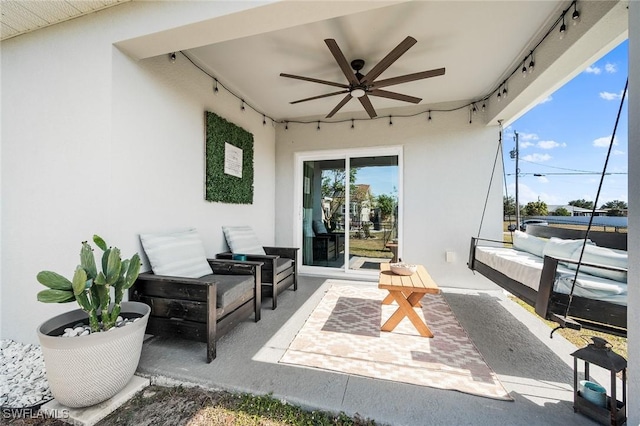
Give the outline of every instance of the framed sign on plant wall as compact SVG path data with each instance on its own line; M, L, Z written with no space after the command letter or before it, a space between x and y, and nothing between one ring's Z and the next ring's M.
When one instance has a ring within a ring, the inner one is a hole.
M205 151L206 165L205 200L210 201L237 204L253 204L253 180L254 176L253 159L253 135L244 129L211 112L206 112L206 147Z

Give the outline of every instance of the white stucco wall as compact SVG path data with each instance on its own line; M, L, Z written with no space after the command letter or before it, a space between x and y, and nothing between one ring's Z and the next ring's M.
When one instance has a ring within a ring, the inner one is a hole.
M140 249L138 233L187 226L197 227L205 242L207 254L212 256L224 248L221 224L252 224L265 244L274 243L274 197L275 129L270 125L262 126L262 116L248 110L243 113L237 100L222 91L216 96L212 91L212 81L180 56L174 65L164 56L136 62L113 47L114 42L139 34L147 22L164 22L167 7L157 2L142 2L120 6L2 42L2 246L0 296L1 310L0 337L25 342L36 342L36 326L52 315L69 310L73 305L44 304L36 302L36 295L43 287L34 279L38 271L48 268L70 276L77 265L80 242L98 233L110 243L119 246L127 257ZM254 134L255 192L253 205L228 205L204 202L204 110L211 110ZM183 17L176 8L171 21L175 25L193 19L190 6L185 4ZM215 16L215 7L209 6L206 12ZM191 5L199 8L202 19L203 5Z
M628 191L629 201L629 237L628 319L629 329L628 333L629 391L628 399L629 403L628 420L628 425L640 425L640 330L638 326L640 322L640 237L640 179L640 121L636 118L640 116L640 3L636 1L631 1L629 11L629 103L628 114L630 118L628 131L629 161Z
M294 242L294 213L296 206L292 205L294 186L294 154L298 152L393 145L402 145L404 158L404 228L403 260L424 264L438 283L443 286L466 287L483 279L474 276L466 267L470 238L477 234L498 141L498 125L486 127L479 118L469 125L468 110L434 114L432 122L428 122L423 115L411 118L393 117L393 127L385 119L357 122L354 129L350 129L351 122L335 124L322 124L319 132L314 124L289 124L287 131L282 125L277 128L276 201L278 208L276 216L276 244L290 244ZM501 165L499 161L482 235L501 239L502 179ZM457 259L452 263L445 263L445 251L454 251ZM482 285L491 285L485 279Z

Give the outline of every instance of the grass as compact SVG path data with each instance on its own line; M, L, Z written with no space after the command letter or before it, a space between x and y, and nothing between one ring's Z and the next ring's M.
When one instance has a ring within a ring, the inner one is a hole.
M352 255L371 258L384 258L393 259L393 254L389 249L385 247L385 243L382 234L378 235L373 232L371 238L356 238L352 235L349 240L350 248L350 254Z
M590 337L595 336L600 337L608 341L612 345L612 350L627 359L627 339L623 337L618 336L585 329L580 330L560 329L556 332L561 335L570 342L579 348L582 347L591 342ZM532 314L537 316L533 307L518 298L514 296L508 296L513 300ZM555 328L558 324L552 321L542 320L551 328Z
M259 396L247 394L237 394L221 391L207 391L200 388L169 387L151 386L132 399L123 407L106 418L99 426L148 424L159 425L185 424L190 426L223 425L245 426L262 425L274 426L283 425L305 425L371 426L375 425L375 421L362 419L358 416L350 417L343 413L331 413L323 411L308 411L274 398L270 395ZM168 414L166 407L170 408Z

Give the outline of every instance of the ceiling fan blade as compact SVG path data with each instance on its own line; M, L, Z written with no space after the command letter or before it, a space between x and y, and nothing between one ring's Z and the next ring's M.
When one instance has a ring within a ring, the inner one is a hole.
M338 104L326 117L326 118L330 118L342 108L345 104L349 102L352 98L351 94L347 94Z
M372 68L362 80L362 84L370 84L403 54L417 42L414 38L408 36L386 56Z
M289 103L291 104L295 104L311 100L319 99L323 98L337 95L347 93L349 93L349 90L341 90L343 91L334 92L326 94L316 96L302 99L291 102Z
M360 102L368 114L369 114L370 118L374 118L378 115L377 114L367 95L365 95L359 98L358 98Z
M290 78L318 83L343 88L348 88L349 86L345 84L341 83L339 83L323 80L307 77L294 75L283 73L281 73L280 76Z
M422 99L415 97L393 92L377 89L372 89L368 94L372 96L382 97L397 100L408 102L416 104L420 103Z
M391 78L374 82L370 87L378 88L398 84L409 82L432 77L443 75L445 74L445 68L440 68L431 70L415 73Z
M335 59L348 81L352 84L357 85L359 82L344 55L334 39L324 39L325 42Z

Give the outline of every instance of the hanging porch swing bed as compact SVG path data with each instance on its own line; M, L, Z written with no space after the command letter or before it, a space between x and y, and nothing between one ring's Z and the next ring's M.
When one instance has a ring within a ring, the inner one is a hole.
M558 323L560 327L576 329L584 328L622 336L627 336L627 251L595 245L592 240L585 247L580 264L579 257L584 239L569 239L554 237L548 239L517 231L513 235L513 244L472 237L468 266L535 308L535 312L541 317ZM626 244L626 234L618 234L620 244ZM581 268L576 275L577 264Z

